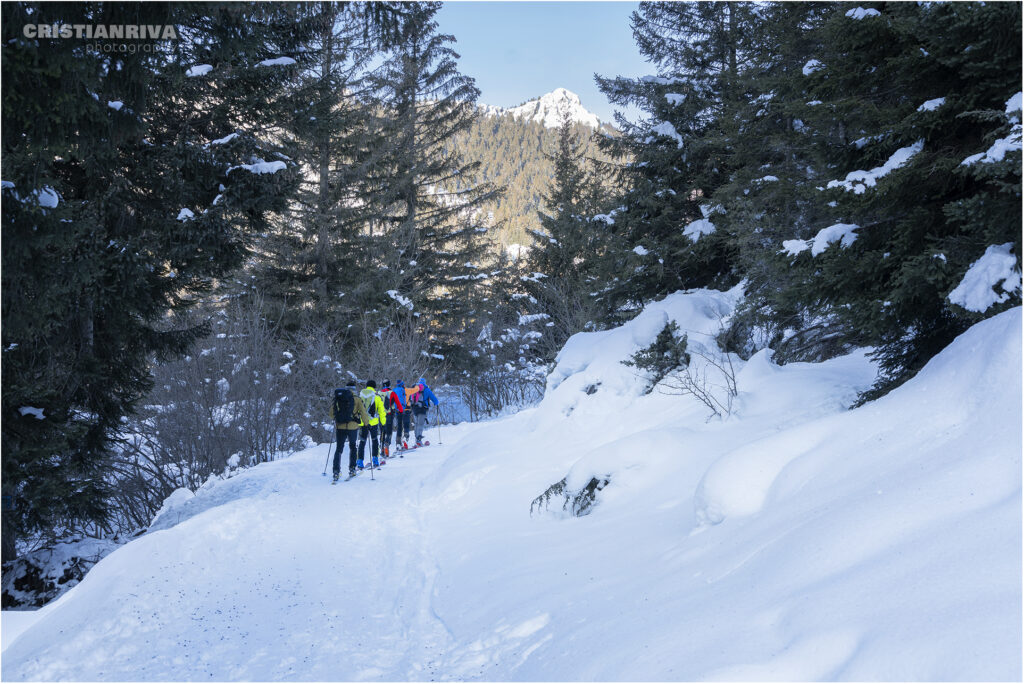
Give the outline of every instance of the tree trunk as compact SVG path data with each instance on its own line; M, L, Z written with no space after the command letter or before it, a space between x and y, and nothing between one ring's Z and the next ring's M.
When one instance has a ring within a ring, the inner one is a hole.
M320 157L319 162L319 190L317 212L318 231L317 229L318 277L322 300L326 301L329 296L328 288L329 276L328 270L330 246L330 199L329 192L330 156L330 127L324 122L319 124L320 131L319 146ZM333 66L333 46L335 13L331 3L324 3L322 48L323 58L320 85L321 102L329 102L331 77Z

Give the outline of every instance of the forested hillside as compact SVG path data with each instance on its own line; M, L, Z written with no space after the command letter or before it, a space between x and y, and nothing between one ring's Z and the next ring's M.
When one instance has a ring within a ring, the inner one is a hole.
M554 154L557 146L558 132L556 128L548 128L539 122L517 118L510 114L489 115L483 112L469 129L455 138L452 145L466 161L480 163L480 176L504 189L503 195L485 205L497 229L494 236L497 245L531 245L530 231L540 229L540 223L537 214L542 208L542 198L549 188L554 175ZM611 159L591 140L597 131L591 127L581 124L571 124L572 135L580 140L586 156L603 161Z

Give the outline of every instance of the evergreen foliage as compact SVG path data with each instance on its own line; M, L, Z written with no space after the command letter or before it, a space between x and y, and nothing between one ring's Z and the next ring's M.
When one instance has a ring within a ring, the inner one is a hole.
M688 366L690 362L690 356L687 352L687 336L680 333L678 325L675 321L669 321L660 332L653 343L631 356L629 360L621 362L625 365L636 368L648 374L648 384L646 390L647 394L673 371Z
M383 52L383 34L366 29L366 15L373 6L325 2L313 5L307 24L312 29L306 49L311 64L287 95L293 107L280 121L289 154L303 169L301 184L288 212L260 244L261 257L254 266L255 285L264 298L268 318L281 321L283 330L292 333L312 325L345 331L353 319L381 304L381 280L376 273L376 261L388 247L378 225L387 200L382 187L372 179L383 174L386 143L382 104L371 88L369 64Z
M696 3L643 3L633 19L639 49L658 67L658 75L637 79L598 79L612 102L638 104L646 115L634 123L622 120L623 137L604 142L609 149L634 155L621 171L626 187L612 230L621 241L611 259L624 263L617 280L608 282L609 309L620 312L682 287L728 287L743 279L746 298L720 342L745 356L768 345L777 348L776 360L820 360L857 346L874 346L881 367L878 383L864 398L876 397L906 380L971 323L1020 303L1019 287L997 292L998 303L983 311L969 311L948 299L969 268L992 246L1007 245L1020 266L1020 129L1019 98L1021 71L1019 3L910 4L872 3L858 8L842 3Z
M552 183L543 198L543 211L537 213L542 229L531 231L532 244L525 261L525 272L520 278L532 306L526 307L529 314L544 317L543 354L549 362L570 336L585 329L601 316L592 291L604 276L607 215L600 212L608 210L600 168L585 158L585 142L578 137L578 130L566 116L558 129L557 150L551 157L554 168Z
M197 5L93 3L10 3L3 5L3 218L5 243L3 253L3 493L10 506L4 513L3 556L14 557L17 541L104 520L104 466L121 421L151 385L149 364L182 352L207 330L205 324L176 328L174 314L187 308L220 279L242 264L251 235L265 229L267 212L280 209L296 178L285 161L275 160L276 147L259 112L276 114L274 95L294 69L258 63L287 54L299 34L293 30L301 8L289 4L226 10ZM151 51L126 48L109 52L86 50L77 39L25 39L21 27L30 24L176 25L183 39ZM214 66L207 77L191 78L187 70L200 63ZM217 145L213 141L241 128L238 145ZM260 173L274 160L277 173Z
M427 2L406 6L405 20L392 51L372 81L386 108L385 136L391 143L375 182L389 194L387 208L380 220L389 246L378 255L377 269L383 284L379 296L393 299L387 307L397 314L419 317L421 327L430 331L435 347L430 353L453 359L463 351L458 341L474 313L476 288L489 274L482 268L487 228L483 205L498 194L493 185L478 181L478 165L464 161L450 143L457 134L467 131L474 121L479 91L471 78L459 73L451 36L438 33L434 17L441 3Z

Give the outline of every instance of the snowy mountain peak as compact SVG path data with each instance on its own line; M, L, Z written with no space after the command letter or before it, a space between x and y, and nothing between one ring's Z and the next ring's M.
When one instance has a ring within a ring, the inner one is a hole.
M481 107L484 113L491 116L497 115L510 114L517 119L523 118L541 123L548 128L556 128L560 125L563 114L568 113L571 121L595 128L600 127L600 119L594 114L584 108L578 95L564 88L558 88L553 91L517 107L511 108L501 108L490 106Z

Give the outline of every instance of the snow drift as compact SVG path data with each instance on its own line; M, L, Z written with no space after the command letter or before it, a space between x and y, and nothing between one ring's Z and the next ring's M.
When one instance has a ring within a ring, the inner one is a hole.
M620 362L651 342L669 320L676 321L694 351L714 352L713 338L739 294L701 291L671 295L619 329L573 336L561 353L539 406L499 421L443 428L442 442L387 465L372 483L366 475L333 488L320 476L328 448L320 446L170 500L153 531L112 553L63 598L21 620L14 637L5 634L2 675L5 680L428 680L1006 680L1021 678L1021 309L1011 310L974 326L903 386L879 401L848 411L857 394L873 382L874 368L864 352L818 364L775 365L769 349L734 365L738 395L730 418L708 420L708 408L691 396L643 392L646 380ZM531 516L531 502L554 483L580 487L596 476L606 480L584 518L557 511Z

